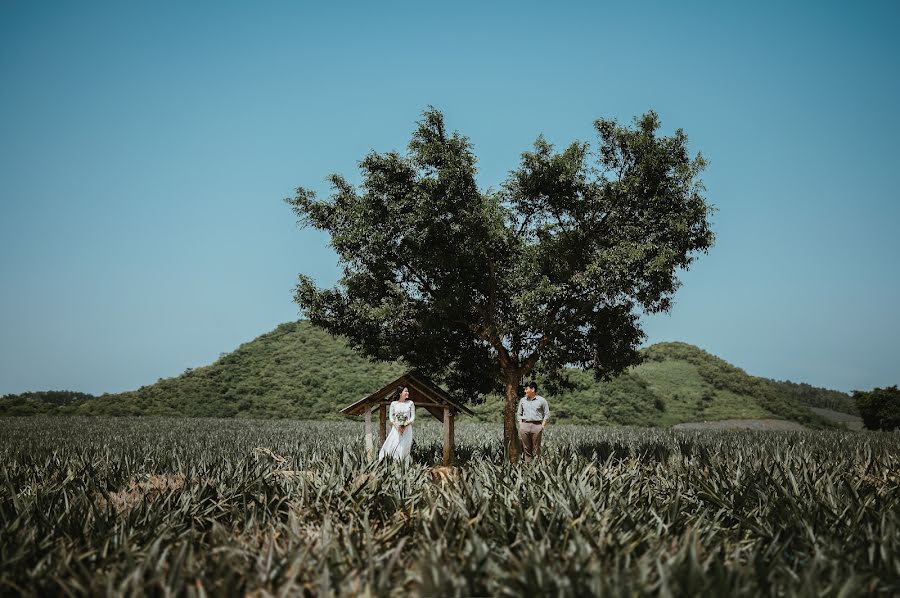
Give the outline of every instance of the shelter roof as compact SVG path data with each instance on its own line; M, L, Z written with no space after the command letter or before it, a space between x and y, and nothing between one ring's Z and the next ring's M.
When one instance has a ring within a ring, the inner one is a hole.
M443 413L444 407L449 407L452 412L475 415L470 409L454 401L448 393L423 374L414 370L404 374L375 392L340 410L341 414L348 416L362 415L367 407L372 408L383 403L388 404L392 393L401 385L407 386L410 391L411 398L417 407L423 407L439 420L443 421Z

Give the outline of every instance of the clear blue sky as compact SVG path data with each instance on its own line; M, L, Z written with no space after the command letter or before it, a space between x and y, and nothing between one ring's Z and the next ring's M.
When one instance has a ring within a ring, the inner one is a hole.
M892 2L754 2L504 3L144 2L40 2L7 0L0 7L0 393L62 388L97 393L131 389L209 362L298 314L290 295L298 273L309 273L326 286L339 274L325 235L299 230L284 199L300 184L326 191L325 176L334 171L356 178L356 163L368 150L404 150L415 122L430 103L444 112L449 126L470 137L480 161L480 183L497 187L540 132L556 144L595 139L591 123L600 116L627 121L651 108L659 112L665 134L680 126L711 163L704 177L715 215L716 246L685 275L672 313L645 320L650 342L680 340L693 343L755 374L847 390L900 383L900 268L898 167L900 163L900 5Z

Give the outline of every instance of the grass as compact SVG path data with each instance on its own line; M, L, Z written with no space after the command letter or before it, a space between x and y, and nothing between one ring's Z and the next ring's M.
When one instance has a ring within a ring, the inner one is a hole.
M623 427L551 426L545 434L543 460L532 466L509 466L502 455L499 426L462 420L457 428L457 467L437 468L441 453L439 426L428 421L416 426L411 465L373 464L364 459L361 423L226 419L33 417L0 419L0 594L49 595L143 594L228 595L598 595L897 595L900 581L900 433L815 432L685 431Z

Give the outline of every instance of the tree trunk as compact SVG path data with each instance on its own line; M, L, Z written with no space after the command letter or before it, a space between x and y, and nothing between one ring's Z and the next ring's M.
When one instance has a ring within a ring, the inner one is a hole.
M504 425L504 447L510 462L514 464L518 462L521 451L517 425L516 424L516 411L518 400L518 385L519 379L517 374L506 373L505 380Z

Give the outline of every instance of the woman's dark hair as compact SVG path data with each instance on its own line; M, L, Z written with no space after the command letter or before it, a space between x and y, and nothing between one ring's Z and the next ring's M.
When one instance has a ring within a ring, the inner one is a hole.
M397 399L398 401L403 391L404 390L410 388L405 384L401 384L396 388L395 395Z

